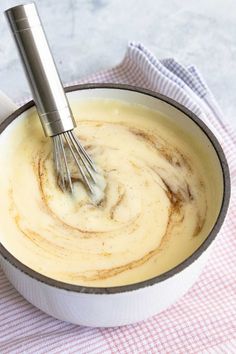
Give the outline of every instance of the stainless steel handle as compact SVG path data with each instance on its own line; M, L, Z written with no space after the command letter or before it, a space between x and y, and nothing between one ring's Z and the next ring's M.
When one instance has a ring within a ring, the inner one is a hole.
M66 96L60 79L39 17L35 3L28 3L30 4L16 6L9 9L5 12L16 42L20 55L31 89L32 93L40 118L44 131L46 136L53 136L73 129L76 125Z

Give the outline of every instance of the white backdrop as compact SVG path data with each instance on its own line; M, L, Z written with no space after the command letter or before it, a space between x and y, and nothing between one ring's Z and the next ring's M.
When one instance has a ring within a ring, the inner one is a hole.
M120 61L125 50L127 42L131 40L140 41L159 57L174 56L183 63L196 64L204 76L225 113L236 127L235 111L236 93L236 0L59 0L35 0L42 18L55 59L64 82L70 82L83 76L114 65ZM3 13L5 9L25 1L17 0L0 0L0 90L4 91L16 101L29 94L28 87L12 40Z

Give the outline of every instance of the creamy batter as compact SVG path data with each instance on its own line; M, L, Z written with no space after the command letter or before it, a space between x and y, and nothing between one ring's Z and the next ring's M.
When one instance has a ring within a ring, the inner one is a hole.
M210 180L195 143L186 136L158 113L138 105L130 105L120 101L91 99L74 105L74 113L78 126L75 132L104 175L106 182L104 196L98 205L93 203L79 180L74 178L74 195L65 194L58 187L54 172L52 158L52 145L50 139L45 138L36 113L14 122L8 129L8 139L0 147L0 165L5 171L1 175L0 188L1 201L0 208L0 241L20 261L31 268L49 277L68 283L91 286L112 286L129 284L151 278L172 268L188 257L203 241L212 227L218 212L210 207L213 192Z

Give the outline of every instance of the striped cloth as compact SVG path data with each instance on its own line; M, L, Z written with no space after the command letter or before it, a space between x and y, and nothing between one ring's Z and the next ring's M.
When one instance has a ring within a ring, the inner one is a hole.
M198 115L209 126L214 130L222 144L228 159L231 171L232 181L232 190L231 207L226 221L215 244L213 253L198 281L184 297L168 309L144 322L137 324L123 327L107 329L86 328L62 322L50 317L28 303L14 290L0 270L0 353L82 353L86 354L93 353L191 353L236 353L236 239L235 235L236 219L236 164L234 158L236 154L236 135L222 118L222 114L214 98L195 66L184 67L173 59L158 60L146 49L140 44L131 43L121 64L114 68L92 76L79 82L116 82L137 85L162 93L180 102Z

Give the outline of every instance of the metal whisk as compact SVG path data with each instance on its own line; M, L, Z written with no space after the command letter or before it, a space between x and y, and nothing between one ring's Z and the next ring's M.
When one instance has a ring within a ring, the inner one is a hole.
M71 154L78 168L82 178L88 189L93 195L93 184L96 184L96 179L94 173L98 173L94 163L86 151L72 131L68 131L58 135L53 136L54 156L56 171L61 186L63 190L69 189L72 193L73 187L72 180L64 146L65 141L67 143Z
M60 79L51 53L47 41L36 7L34 3L16 6L7 10L6 15L15 39L31 90L45 135L52 138L53 144L55 168L59 184L63 191L73 191L72 175L68 161L71 157L77 166L82 180L89 191L93 194L97 171L94 163L72 131L76 126L75 121L66 96Z

